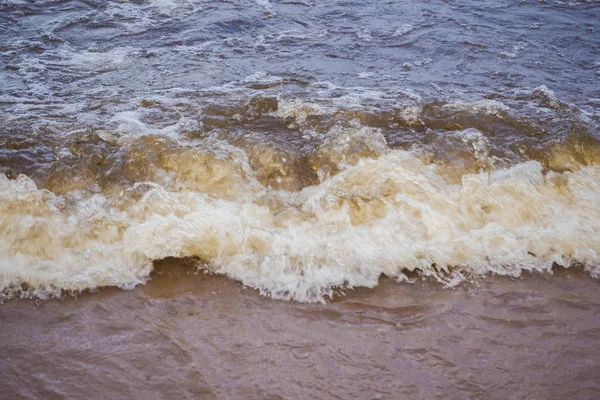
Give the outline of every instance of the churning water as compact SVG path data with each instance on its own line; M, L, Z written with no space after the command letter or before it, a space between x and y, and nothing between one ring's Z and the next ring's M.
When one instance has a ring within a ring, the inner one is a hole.
M3 299L60 297L110 286L128 289L147 282L160 260L175 258L189 271L224 275L269 297L300 302L326 302L359 287L375 288L382 277L402 282L426 281L443 289L494 275L521 277L526 270L551 274L572 267L585 271L573 287L595 287L600 270L600 4L596 1L404 1L386 2L141 0L135 1L0 0L0 292ZM389 288L372 296L401 296L409 282ZM497 286L510 292L510 283Z

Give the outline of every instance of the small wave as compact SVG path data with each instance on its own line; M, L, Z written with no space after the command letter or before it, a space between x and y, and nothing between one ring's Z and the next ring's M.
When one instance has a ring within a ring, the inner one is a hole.
M551 271L553 266L580 264L596 276L600 270L600 166L583 166L572 172L547 172L536 160L479 173L464 173L457 169L459 183L449 178L450 171L424 161L421 152L390 149L381 133L368 127L340 127L332 129L309 161L321 179L291 191L267 183L272 176L299 178L298 163L285 150L269 153L264 145L256 154L216 141L210 151L169 145L165 138L139 138L123 166L138 182L119 190L85 189L69 190L60 195L39 187L24 174L12 180L0 174L0 289L5 295L46 296L107 286L130 288L148 279L153 261L169 257L197 257L212 272L229 276L272 297L302 301L323 301L335 287L374 287L382 274L398 280L407 279L405 271L416 271L451 286L473 275L494 274L518 276L524 271ZM458 138L473 147L473 153L485 157L486 142L478 131L457 132ZM143 154L156 154L149 170L138 163Z

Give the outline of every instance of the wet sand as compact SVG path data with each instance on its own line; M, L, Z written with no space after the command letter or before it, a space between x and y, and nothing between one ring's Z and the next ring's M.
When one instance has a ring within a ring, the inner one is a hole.
M577 270L559 270L552 275L530 274L520 279L489 277L448 290L433 282L398 283L383 278L377 288L352 290L326 304L307 304L270 300L228 278L202 274L174 259L157 263L155 272L148 284L129 291L110 288L72 298L45 301L13 300L0 305L0 398L141 399L240 399L349 398L366 399L433 398L530 399L592 399L600 397L600 282Z

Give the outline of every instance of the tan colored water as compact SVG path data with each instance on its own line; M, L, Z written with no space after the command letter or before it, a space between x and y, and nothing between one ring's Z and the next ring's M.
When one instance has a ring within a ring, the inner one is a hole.
M384 278L374 290L358 289L323 305L269 300L227 278L198 274L177 260L160 262L151 281L131 292L104 288L100 293L38 303L25 300L10 301L0 308L0 398L139 399L295 399L299 398L416 399L596 399L600 394L600 284L579 270L560 270L553 276L538 273L519 279L490 277L449 290L427 281L398 284Z

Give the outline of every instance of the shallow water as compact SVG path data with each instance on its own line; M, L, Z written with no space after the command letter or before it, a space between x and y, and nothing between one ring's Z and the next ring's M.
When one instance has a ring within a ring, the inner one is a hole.
M353 290L325 305L269 300L227 278L193 273L185 266L169 260L157 266L158 274L144 286L132 291L104 289L98 293L57 301L36 302L22 300L5 303L1 309L0 350L1 398L151 398L259 398L264 399L329 398L394 399L398 398L595 399L600 391L600 296L597 282L579 270L559 271L555 276L536 274L519 279L489 278L448 290L433 282L420 281L414 284L399 284L384 278L377 288Z
M318 2L314 1L35 1L8 0L0 3L0 287L3 338L30 329L32 338L45 338L53 328L22 298L32 298L53 316L71 315L76 324L89 324L81 338L104 341L109 358L92 345L65 352L65 369L43 375L50 358L29 365L19 337L3 351L12 354L1 370L14 383L7 389L26 397L73 396L105 386L104 381L66 384L81 353L83 372L100 365L129 391L113 388L115 396L133 397L199 388L218 397L271 396L295 397L291 387L307 396L326 397L336 395L434 397L449 393L454 397L597 398L597 336L593 332L598 306L596 295L600 263L600 7L597 1ZM202 327L204 334L223 339L223 327L245 324L265 354L211 355L209 349L236 344L228 341L211 345L196 341L201 315L215 324ZM163 314L191 309L196 301L198 314L182 314L169 321L180 330L178 355L170 355L172 338L154 328ZM332 360L290 361L282 357L304 347L307 322L315 336L302 354L322 354L319 340L329 344ZM146 335L162 344L150 355L172 360L163 366L133 360L145 343ZM275 350L263 343L281 318L291 327L276 344L291 351ZM173 370L208 357L223 369ZM113 326L123 326L123 353L112 353ZM426 320L426 330L387 329L403 321ZM152 381L161 375L171 390L141 386L144 373ZM34 386L23 385L22 374L31 368L40 371ZM277 362L290 363L306 373L306 384ZM279 379L253 372L258 359ZM557 356L541 354L544 336ZM579 297L567 305L557 300L567 292ZM171 274L177 278L157 277L157 262ZM70 338L75 328L64 322L58 329ZM161 260L174 258L186 266L166 267ZM382 321L371 337L367 320ZM329 393L317 382L336 381ZM396 355L400 348L415 348L404 358ZM218 311L203 311L210 298ZM252 313L243 313L235 304L245 304ZM108 320L121 307L132 309ZM487 340L476 340L478 328ZM241 365L228 365L239 356Z

